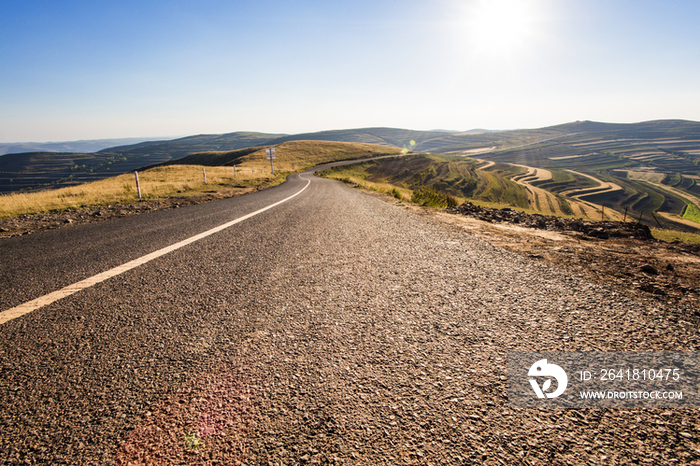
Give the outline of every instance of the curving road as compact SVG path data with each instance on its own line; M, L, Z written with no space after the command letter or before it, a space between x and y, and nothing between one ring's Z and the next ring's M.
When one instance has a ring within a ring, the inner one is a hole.
M286 202L116 276L0 325L0 464L290 464L455 464L626 463L648 459L655 464L698 461L698 413L690 410L599 410L541 411L511 409L507 403L507 352L532 350L695 349L698 344L697 328L676 320L670 333L667 307L595 285L481 242L464 231L338 183L303 173L277 187L251 195L189 207L1 240L0 309L7 310L282 201Z

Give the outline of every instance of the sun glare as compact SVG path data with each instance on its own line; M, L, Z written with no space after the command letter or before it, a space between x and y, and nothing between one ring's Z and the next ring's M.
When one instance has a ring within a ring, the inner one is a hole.
M468 8L467 12L466 31L470 45L474 54L495 59L507 59L526 51L532 44L537 32L537 26L538 12L536 3L532 0L475 0Z

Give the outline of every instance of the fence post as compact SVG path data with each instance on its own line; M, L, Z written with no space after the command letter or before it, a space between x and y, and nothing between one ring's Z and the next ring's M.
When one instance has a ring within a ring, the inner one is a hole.
M135 177L136 187L137 189L138 199L142 199L141 192L139 181L138 172L136 171L134 171Z
M234 163L233 168L233 175L235 179L236 177L236 166Z
M204 182L205 186L207 183L207 181L205 169L206 168L202 167L202 170Z

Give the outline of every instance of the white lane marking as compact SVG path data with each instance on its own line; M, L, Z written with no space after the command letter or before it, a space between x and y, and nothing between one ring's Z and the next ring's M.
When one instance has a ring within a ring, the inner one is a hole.
M152 260L237 224L288 201L302 193L310 185L310 180L306 179L307 183L301 190L289 197L256 211L224 224L189 238L136 259L63 288L59 290L2 312L0 312L0 325L6 322L31 312L37 309L82 290L146 263Z

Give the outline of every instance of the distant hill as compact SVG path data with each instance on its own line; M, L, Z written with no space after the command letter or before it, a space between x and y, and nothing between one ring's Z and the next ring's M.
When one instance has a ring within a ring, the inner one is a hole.
M465 133L490 133L503 132L503 130L498 130L478 129L470 129L472 130L464 131L462 132Z
M698 162L700 151L700 122L681 120L661 120L629 124L619 124L582 121L553 126L546 129L556 136L526 145L511 147L503 146L483 157L489 160L500 162L517 163L545 168L598 169L625 168L651 170L670 173L677 172L686 172L690 174L700 174Z
M20 190L54 188L74 185L106 178L147 166L157 164L184 157L194 152L218 150L232 150L257 145L283 135L246 132L238 132L220 135L198 135L167 141L148 141L130 145L113 147L91 153L66 153L40 152L0 155L0 193Z
M113 153L129 157L153 157L164 158L168 160L180 158L195 152L206 151L234 150L263 144L271 140L286 135L279 134L248 132L236 132L224 134L191 136L167 141L153 141L130 145L109 148L99 151L103 153Z
M676 137L691 138L696 138L700 137L700 122L685 120L655 120L643 122L622 124L620 123L608 123L589 121L580 121L549 127L548 129L559 131L570 134L590 133L599 135L615 133L619 137L642 138Z
M422 150L421 145L428 141L445 137L447 133L441 132L419 131L391 128L386 128L378 127L376 128L368 128L325 131L313 133L306 133L286 136L273 140L267 142L266 144L271 145L279 144L283 142L305 140L322 140L338 142L348 142L378 144L402 148L404 147L415 150ZM415 147L411 146L410 141L416 142Z
M604 159L607 152L620 153L625 148L645 147L664 155L651 161L666 170L689 170L693 174L698 167L695 142L700 141L700 123L682 120L662 120L630 124L620 124L580 121L545 128L505 131L470 130L466 132L424 131L379 127L325 131L292 135L249 132L191 136L167 141L149 141L111 147L88 153L50 153L45 150L26 154L8 154L0 157L0 192L71 185L108 177L143 167L171 162L197 153L233 151L305 140L380 144L420 152L430 152L456 155L475 156L492 160L544 167L570 165L577 169L586 168L594 159L570 160L562 157L576 156L593 151ZM643 166L642 159L627 156L624 163L608 163L608 169L623 166ZM657 145L657 140L667 140ZM682 141L673 144L667 141Z
M456 132L434 131L419 131L391 128L378 127L355 129L324 131L320 132L291 135L268 141L264 144L271 145L278 144L283 142L301 140L322 140L342 142L370 143L397 147L419 152L436 152L441 153L471 150L476 148L496 146L501 147L509 147L561 135L563 131L551 130L549 128L517 131L491 132Z
M9 153L44 152L57 152L86 153L95 152L107 148L121 145L134 144L149 140L153 140L155 138L118 138L114 139L80 140L76 141L60 142L37 143L33 142L15 143L0 143L0 156Z

